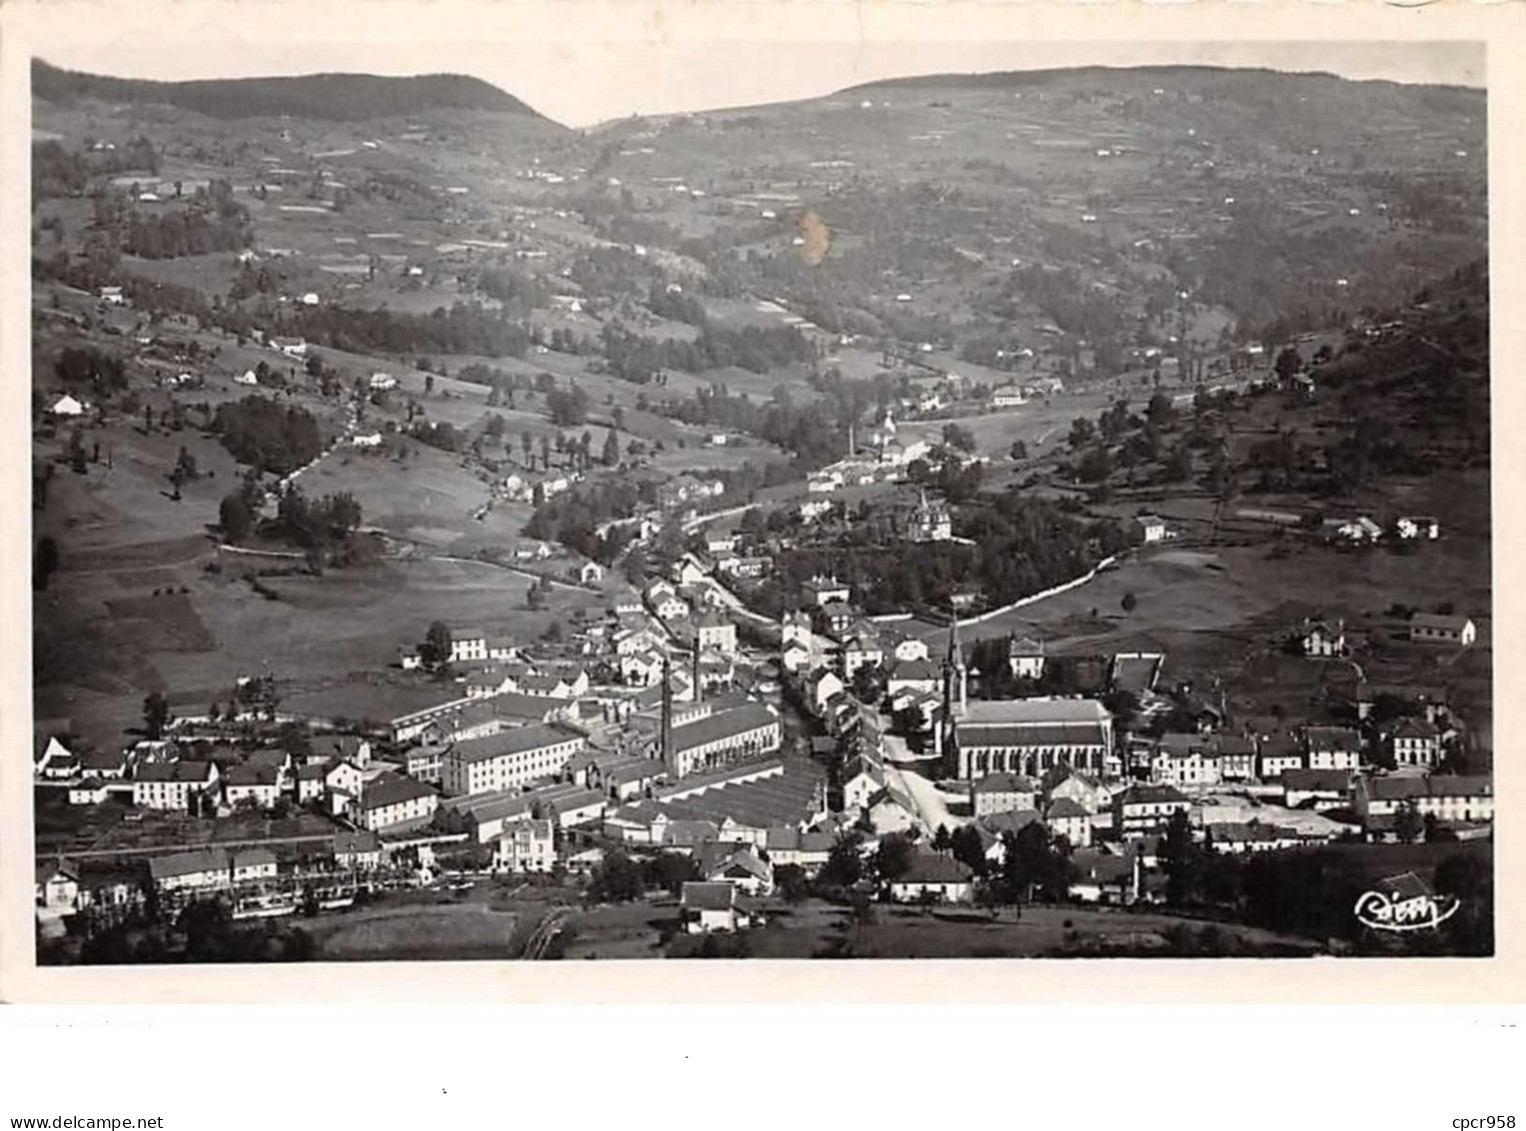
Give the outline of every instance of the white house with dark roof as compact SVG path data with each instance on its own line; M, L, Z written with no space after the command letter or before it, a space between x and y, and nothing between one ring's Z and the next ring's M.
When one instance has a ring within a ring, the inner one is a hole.
M974 782L970 788L971 811L975 818L1006 812L1034 809L1038 790L1034 782L1020 775L1002 772L987 775Z
M263 809L274 808L281 796L281 772L273 766L263 765L240 764L229 767L223 776L224 799L229 807L251 806Z
M749 916L739 904L739 893L736 885L726 882L685 881L680 891L680 908L686 931L692 934L735 931L749 925Z
M374 832L424 823L430 820L438 807L439 795L430 786L399 775L385 774L364 785L357 807L358 820L363 827Z
M149 871L152 882L160 891L193 890L213 890L225 888L232 882L228 853L224 848L212 847L153 857L149 861Z
M489 658L488 640L487 635L480 627L452 627L451 632L451 644L450 663L482 662Z
M133 804L141 808L182 812L189 811L194 800L215 790L220 780L220 774L215 763L198 761L178 761L161 763L141 763L135 768L133 783Z
M548 819L521 818L505 825L499 839L494 859L495 867L514 873L548 873L554 867L556 860L554 823Z
M269 849L256 847L235 851L232 855L230 863L231 879L236 884L276 879L278 869L276 855Z
M1415 642L1448 644L1465 647L1475 643L1478 628L1470 618L1462 616L1422 613L1414 613L1409 622L1409 638Z
M737 637L736 626L730 619L720 612L707 610L699 615L694 622L697 644L702 652L717 652L729 657L735 655L737 650Z
M908 870L890 884L890 895L894 901L904 903L918 902L926 898L945 903L969 902L973 897L974 874L968 866L951 857L929 852L914 853Z
M1169 785L1141 785L1130 786L1113 799L1115 829L1124 836L1154 833L1164 829L1175 813L1190 810L1191 802L1180 791Z
M1441 754L1440 738L1442 733L1435 724L1423 718L1403 718L1396 722L1387 737L1395 764L1399 767L1419 767L1427 769L1433 768L1440 760Z
M1090 847L1093 839L1094 823L1091 814L1077 802L1067 798L1061 798L1051 802L1043 817L1052 836L1065 836L1073 849Z
M1360 735L1352 729L1340 727L1310 726L1305 729L1305 743L1307 754L1306 768L1313 770L1331 770L1354 771L1361 765L1362 743Z

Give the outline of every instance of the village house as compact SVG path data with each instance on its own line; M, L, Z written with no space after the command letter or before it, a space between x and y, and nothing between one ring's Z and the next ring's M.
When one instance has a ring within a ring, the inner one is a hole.
M697 645L702 652L718 652L728 657L734 656L737 651L737 639L736 624L720 613L707 611L699 615L694 622Z
M893 697L907 691L924 694L935 693L939 687L940 677L936 666L926 659L897 661L887 678L887 694Z
M1294 829L1251 821L1247 822L1216 822L1205 826L1205 840L1214 852L1239 855L1301 847L1303 840Z
M823 634L839 639L849 632L857 619L857 614L853 607L845 603L834 601L818 607L816 611L816 622Z
M764 848L776 868L793 865L800 867L808 878L813 878L827 862L835 842L834 834L822 831L810 832L787 826L766 829Z
M1019 407L1026 403L1026 398L1022 387L1018 384L1012 383L996 388L991 396L991 408L998 410Z
M1415 642L1450 644L1466 647L1474 643L1477 635L1476 625L1469 617L1422 613L1414 613L1409 622L1409 638Z
M672 585L663 581L656 581L646 591L647 604L655 616L664 621L684 619L690 615L690 606L680 597Z
M1113 798L1115 830L1126 837L1158 832L1164 829L1175 813L1190 810L1191 802L1174 787L1167 785L1132 785Z
M330 795L337 796L352 801L359 798L366 777L361 768L351 761L343 760L327 764L324 768L323 780L325 789Z
M1222 779L1220 762L1213 752L1208 739L1198 734L1168 733L1161 736L1156 742L1151 761L1152 781L1180 788L1197 788L1219 784Z
M185 812L190 810L194 801L213 792L219 783L220 775L215 763L196 761L179 761L175 762L139 764L135 769L133 783L133 804L140 808Z
M802 585L802 599L808 608L821 608L833 603L847 604L852 594L849 586L831 577L816 576Z
M1015 636L1008 645L1008 660L1013 676L1020 679L1038 680L1042 677L1045 665L1045 646L1043 641L1030 636Z
M1254 780L1256 775L1257 747L1254 740L1245 736L1220 733L1212 736L1209 742L1209 748L1218 761L1221 780L1227 782L1248 782Z
M380 841L373 831L335 833L331 851L335 867L352 871L364 871L373 870L381 866L382 856Z
M80 904L80 875L77 866L60 858L37 863L35 869L35 903L38 908L55 914L73 912Z
M128 774L130 761L127 751L117 747L83 751L78 756L79 772L104 781L119 781L125 779Z
M970 790L971 812L976 819L998 813L1022 810L1032 810L1036 808L1037 788L1031 780L1015 774L1001 772L987 775L972 783Z
M1114 790L1096 777L1072 771L1048 791L1048 798L1051 803L1063 798L1073 800L1089 813L1095 815L1111 811Z
M252 883L276 878L278 869L276 856L271 850L259 847L239 850L232 854L230 866L231 878L234 884Z
M35 776L41 779L62 781L72 779L81 772L81 759L56 736L51 736L44 742L38 743L33 762L33 771Z
M1426 777L1397 775L1386 777L1357 777L1352 792L1352 808L1368 832L1389 832L1393 830L1401 806L1412 805L1419 817L1429 815L1444 823L1486 823L1494 821L1494 805L1492 779L1483 776L1433 775Z
M1362 739L1354 730L1340 727L1310 726L1305 729L1305 744L1307 752L1306 767L1311 770L1334 770L1355 771L1361 764Z
M1396 723L1387 738L1394 762L1397 767L1417 767L1431 769L1439 762L1441 757L1440 732L1434 723L1422 718L1403 718Z
M822 668L809 676L806 681L807 703L818 717L825 714L831 701L844 693L846 686L842 678L830 669Z
M1133 521L1140 534L1142 541L1147 544L1158 542L1168 538L1168 529L1165 521L1157 516L1149 514L1143 514L1135 517Z
M855 745L851 754L844 760L841 773L844 812L856 812L871 809L875 798L886 788L886 779L882 760L871 742Z
M1344 656L1348 652L1343 619L1331 621L1315 618L1305 619L1300 633L1300 640L1304 656L1315 658L1327 658Z
M1264 781L1276 781L1285 770L1305 768L1305 755L1297 740L1290 735L1278 733L1263 738L1259 748L1259 778Z
M427 785L399 775L386 774L366 784L363 789L357 806L359 824L373 832L425 824L430 820L438 807L439 795Z
M680 909L686 932L693 934L717 932L734 932L750 925L750 915L746 909L745 897L741 896L735 884L723 882L685 881L680 892Z
M884 651L877 635L865 625L847 635L842 642L841 655L844 677L850 684L859 669L866 667L874 667L882 665L884 661Z
M1061 798L1051 802L1044 815L1044 821L1053 836L1064 836L1073 849L1090 847L1093 841L1094 825L1092 814L1078 803L1067 798Z
M1070 896L1080 902L1119 905L1135 902L1141 887L1141 857L1136 853L1119 854L1090 850L1076 852L1071 859L1075 874L1070 886Z
M454 664L486 661L489 657L487 634L482 629L475 627L452 627L451 632L451 649L449 662Z
M554 826L552 820L527 818L518 820L506 825L499 839L494 861L495 867L514 873L550 873L556 861Z
M759 897L770 895L774 889L774 864L761 856L752 844L738 845L711 842L696 853L704 879L708 882L725 882L733 885L750 896Z
M1289 769L1282 772L1283 804L1289 809L1308 808L1318 811L1345 807L1349 801L1353 774L1347 770L1319 769Z
M62 417L78 417L85 413L86 407L81 401L68 394L64 394L54 401L49 410L53 416Z
M102 804L108 796L108 788L105 782L96 777L88 777L80 781L72 784L68 788L68 800L70 805L88 806Z
M792 675L796 674L810 667L813 661L812 651L809 646L797 640L790 640L784 646L781 655L781 665L784 671Z
M149 872L151 881L157 889L164 892L190 890L204 891L225 888L232 882L229 858L226 849L213 847L149 858Z
M273 808L281 797L281 776L279 770L270 766L246 764L230 766L223 776L224 801L230 808L249 807L264 809Z
M963 903L972 900L974 874L968 866L950 857L935 853L919 852L914 854L906 872L890 883L890 899L900 903L915 903L925 899L941 903Z

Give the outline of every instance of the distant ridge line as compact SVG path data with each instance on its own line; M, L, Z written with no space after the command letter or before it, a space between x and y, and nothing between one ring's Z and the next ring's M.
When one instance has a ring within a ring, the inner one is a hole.
M36 58L32 67L32 95L57 103L89 98L111 102L169 105L223 119L288 116L313 120L354 121L402 116L440 109L471 109L515 114L552 123L519 99L480 78L448 73L407 76L387 76L351 73L323 73L307 75L173 81L119 78L61 69Z

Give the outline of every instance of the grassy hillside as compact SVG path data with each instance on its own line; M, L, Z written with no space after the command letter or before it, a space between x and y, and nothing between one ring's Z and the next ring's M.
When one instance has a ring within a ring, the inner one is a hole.
M40 60L33 60L33 95L59 104L84 99L121 103L170 105L222 119L288 116L315 120L350 121L401 116L443 109L483 110L541 117L525 103L492 85L474 77L448 74L395 77L339 73L284 77L168 82L110 77L60 69Z

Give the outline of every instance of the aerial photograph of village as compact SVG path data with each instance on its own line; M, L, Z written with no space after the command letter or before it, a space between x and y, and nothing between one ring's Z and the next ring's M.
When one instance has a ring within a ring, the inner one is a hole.
M1487 93L1483 87L1246 66L1142 65L906 75L800 100L560 124L500 85L464 73L340 73L165 81L87 73L35 57L31 77L31 800L38 965L699 958L1487 957L1495 952Z

